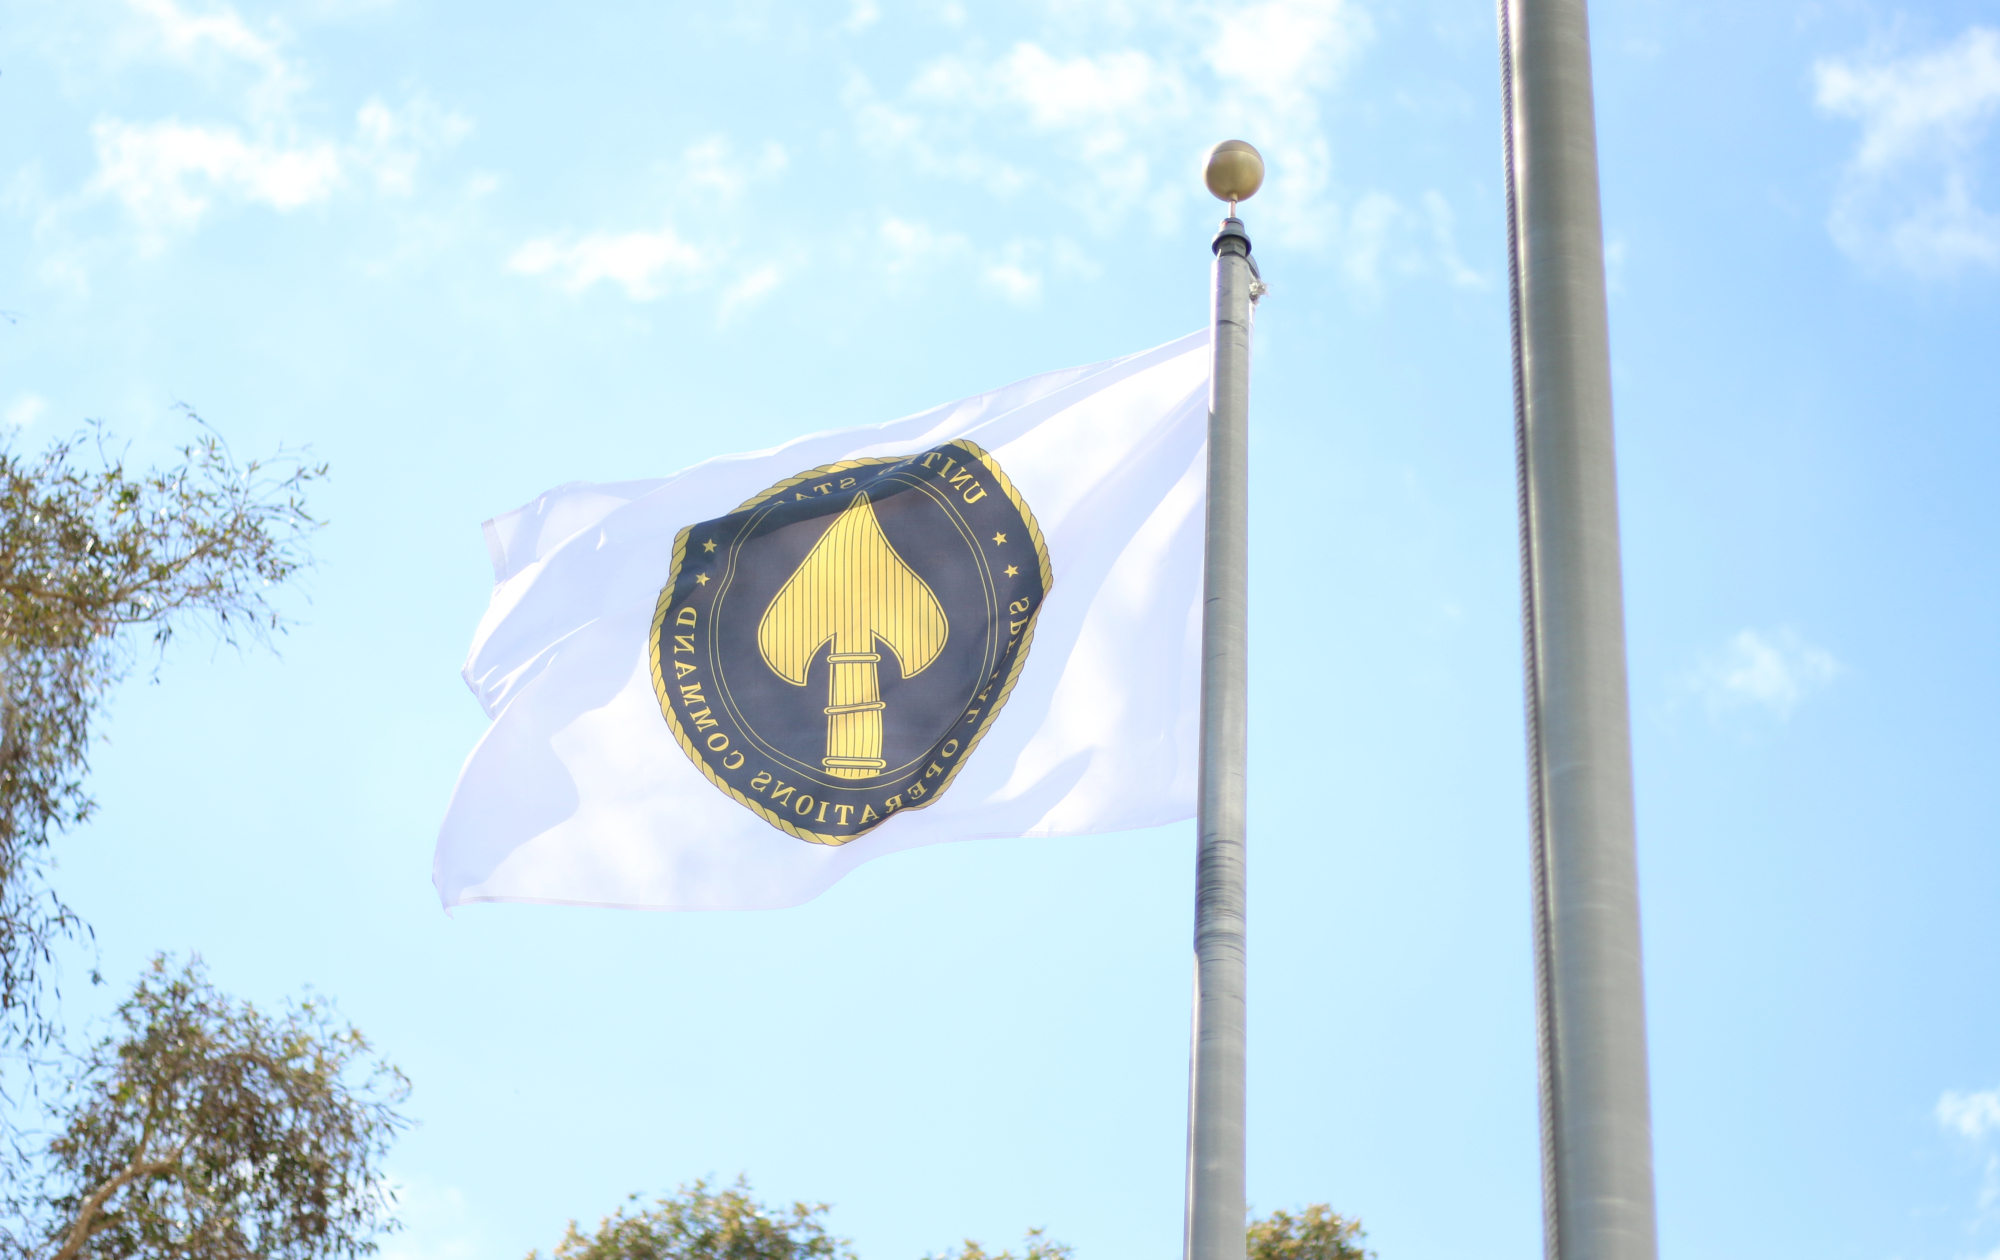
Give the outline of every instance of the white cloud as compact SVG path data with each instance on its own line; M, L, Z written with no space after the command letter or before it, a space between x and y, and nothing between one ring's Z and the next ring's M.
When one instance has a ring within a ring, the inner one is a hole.
M165 62L208 81L218 107L206 120L175 115L151 120L103 116L90 129L97 167L76 195L50 201L47 217L57 221L102 201L118 206L137 229L141 250L156 251L172 233L192 230L217 204L234 203L287 212L327 202L343 190L409 196L423 157L462 138L470 121L418 98L399 108L371 98L357 110L349 136L319 132L304 125L294 105L309 83L303 64L286 53L282 28L259 31L227 3L198 7L169 0L125 0L131 17L114 39L122 58Z
M1827 60L1816 65L1817 100L1822 109L1861 120L1864 134L1854 159L1857 168L1884 171L1916 158L1952 156L1978 140L1988 118L2000 102L2000 33L1973 26L1953 44L1936 52L1866 65Z
M1366 15L1345 0L1269 0L1265 3L1240 6L1218 15L1216 35L1206 57L1220 76L1284 109L1310 108L1309 93L1329 85L1372 33Z
M1065 236L1016 238L997 248L983 248L962 233L940 231L923 222L890 217L878 228L880 269L888 278L906 280L944 269L1013 304L1030 307L1041 301L1049 276L1094 280L1102 276L1104 268L1073 240Z
M259 79L251 94L255 105L264 111L284 107L288 99L305 85L302 70L280 53L279 37L256 34L235 10L224 3L202 13L192 13L169 0L127 0L128 7L141 19L126 35L127 52L180 63L195 68L213 68L219 63L236 62L257 72Z
M924 171L980 185L1002 197L1020 192L1033 182L1027 167L1049 164L1048 132L1057 134L1058 159L1084 162L1074 181L1096 187L1098 199L1126 204L1132 191L1145 192L1148 160L1131 135L1185 113L1184 91L1177 73L1143 53L1124 49L1099 56L1057 57L1033 42L1019 42L1001 57L987 63L949 55L921 66L905 92L914 109L900 109L877 99L866 81L857 77L845 93L869 148L906 151ZM998 116L1025 124L1040 151L1026 165L998 157L972 138L979 120Z
M776 264L765 264L751 270L742 278L725 287L718 310L718 321L727 324L738 314L756 304L781 284L785 277L783 269Z
M708 270L713 262L706 252L682 239L669 223L654 231L598 232L573 240L555 236L528 241L508 259L508 269L523 274L549 277L567 291L579 292L603 280L618 285L634 300L646 301L660 297L670 290L673 282L698 275Z
M1343 215L1337 206L1326 210L1342 265L1356 289L1367 295L1378 291L1389 276L1438 275L1456 287L1483 288L1487 280L1464 261L1457 246L1455 216L1447 199L1438 190L1427 190L1411 208L1387 193L1377 190L1360 195Z
M35 393L22 393L9 403L0 415L0 422L10 429L19 430L32 425L46 410L46 400Z
M982 278L992 288L1010 301L1028 306L1038 300L1042 291L1042 278L1039 272L1030 270L1017 261L1000 261L988 265L982 273Z
M92 128L99 166L87 189L115 196L138 221L149 227L192 226L217 195L231 195L282 210L291 210L326 198L342 179L341 161L335 146L322 142L293 146L247 139L234 127L204 127L169 121L140 125L105 119Z
M1754 709L1782 722L1808 696L1827 687L1842 669L1831 653L1808 643L1787 628L1766 633L1746 628L1732 637L1724 650L1701 663L1687 678L1693 690L1704 697L1712 714Z
M866 80L856 75L842 96L853 111L863 149L874 152L895 152L909 156L918 170L958 179L984 188L997 196L1009 196L1027 187L1031 179L1024 169L966 142L963 136L944 134L933 140L932 133L939 131L936 115L900 110L875 98Z
M1034 126L1046 129L1085 130L1096 133L1085 140L1087 154L1123 147L1122 123L1144 124L1162 116L1173 117L1185 111L1185 89L1176 70L1137 50L1115 50L1097 57L1056 58L1035 44L1022 42L992 68L991 77L1003 94L1026 111ZM1104 136L1104 128L1112 129L1113 136Z
M772 291L786 277L783 267L769 262L740 271L732 247L723 240L696 241L688 238L675 226L672 206L660 227L626 231L558 232L528 240L507 257L507 269L520 274L545 277L569 292L581 292L601 282L616 285L634 301L651 301L671 293L711 283L721 290L720 317L725 321ZM706 210L716 204L735 202L751 184L778 177L789 162L783 147L768 143L752 157L740 158L726 139L711 138L692 145L681 153L680 200Z
M459 141L472 131L470 118L438 107L420 96L398 111L378 99L369 99L357 114L355 141L344 151L343 160L347 166L364 172L372 178L379 192L393 196L408 196L414 191L416 172L422 157Z
M1859 121L1861 137L1841 180L1827 224L1840 248L1865 264L1894 266L1921 275L1944 276L1973 267L2000 268L2000 217L1979 205L1977 188L1981 151L1992 119L2000 107L2000 31L1974 25L1948 46L1918 54L1822 60L1815 67L1816 102L1823 111Z
M1050 241L1030 239L1013 240L997 250L978 249L964 234L937 231L926 224L892 217L884 222L878 232L885 252L884 271L891 276L904 276L938 266L952 265L970 273L987 290L1014 304L1030 306L1041 300L1047 270L1062 274L1093 279L1102 270L1072 241L1060 237Z
M1343 263L1351 279L1358 285L1369 290L1379 287L1385 256L1405 217L1405 213L1399 203L1386 193L1375 191L1362 196L1353 207L1348 229L1344 234Z
M110 197L120 203L141 229L144 246L157 249L168 229L191 229L218 200L262 205L285 213L325 201L360 176L386 195L407 196L412 190L423 155L456 141L470 129L467 120L418 101L399 113L377 99L358 110L353 140L344 142L302 135L287 127L246 128L230 124L198 125L172 120L138 123L105 118L91 129L98 167L83 191L85 198Z
M2000 1089L1965 1092L1945 1090L1934 1107L1934 1118L1942 1129L1972 1145L1961 1152L1978 1158L1981 1173L1976 1213L1968 1224L1969 1229L1978 1230L1992 1219L1993 1208L2000 1205L2000 1154L1996 1154L1988 1139L2000 1132ZM1984 1260L2000 1260L2000 1248L1987 1254Z
M1629 251L1628 242L1620 235L1613 233L1605 238L1604 259L1607 292L1617 296L1625 291L1624 278Z
M1066 237L1058 236L1049 241L1049 249L1053 270L1059 274L1090 280L1098 279L1103 273L1103 267L1075 242Z
M1486 282L1484 277L1470 267L1460 255L1455 237L1455 217L1447 199L1439 191L1431 190L1424 194L1422 200L1430 225L1434 248L1433 256L1440 271L1452 284L1468 288L1483 288Z
M881 10L875 0L850 0L849 13L842 25L849 32L859 32L875 24L881 18Z
M863 130L912 151L923 169L980 182L1003 196L1020 190L1031 181L1020 165L996 158L965 142L977 118L996 114L1025 123L1031 132L1056 134L1058 162L1070 168L1057 178L1090 189L1090 206L1115 216L1144 201L1151 187L1153 137L1160 129L1187 117L1191 96L1180 70L1143 51L1119 48L1099 55L1057 56L1036 43L1023 41L986 64L957 57L939 58L921 68L907 90L920 112L903 113L869 99L862 109ZM1048 166L1048 143L1043 140L1033 165Z
M176 57L191 58L211 49L248 62L273 68L282 68L282 61L273 42L252 32L237 13L225 5L207 14L190 14L169 0L127 0L130 8L150 20L160 39L163 51Z
M1940 1126L1969 1139L1978 1140L2000 1130L2000 1089L1962 1093L1954 1090L1944 1091L1936 1105L1935 1115Z
M890 217L880 226L879 235L889 251L888 269L893 273L903 272L934 258L962 253L969 249L969 243L964 236L953 233L937 233L925 223Z
M1210 0L1161 0L1142 4L1102 1L1054 11L1048 30L995 51L970 38L960 51L920 64L900 92L879 92L857 74L845 96L868 150L896 153L919 172L968 182L1002 198L1027 195L1061 206L1101 233L1119 230L1136 220L1160 231L1184 231L1190 207L1205 218L1214 209L1197 184L1198 156L1218 136L1237 135L1254 141L1267 157L1268 181L1247 214L1255 237L1334 255L1364 289L1393 276L1428 274L1458 285L1485 284L1457 250L1452 206L1437 189L1401 199L1381 190L1337 189L1323 103L1373 37L1372 21L1358 0L1281 0L1228 4Z
M684 173L689 185L703 190L720 202L735 201L751 183L777 176L788 165L788 156L782 146L774 142L768 142L754 158L740 159L726 140L718 137L702 141L686 149L683 155Z

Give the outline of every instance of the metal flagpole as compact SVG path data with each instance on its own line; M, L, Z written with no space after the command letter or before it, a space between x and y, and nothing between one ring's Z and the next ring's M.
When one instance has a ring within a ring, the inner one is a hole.
M1243 1260L1246 1253L1245 1126L1245 849L1247 698L1247 406L1252 301L1263 291L1235 203L1253 194L1263 181L1263 162L1255 149L1242 141L1226 141L1210 151L1204 176L1210 190L1231 208L1213 243L1213 331L1205 554L1193 1032L1184 1260Z
M1606 306L1586 0L1499 0L1520 506L1546 1250L1551 1260L1655 1260L1656 1243Z

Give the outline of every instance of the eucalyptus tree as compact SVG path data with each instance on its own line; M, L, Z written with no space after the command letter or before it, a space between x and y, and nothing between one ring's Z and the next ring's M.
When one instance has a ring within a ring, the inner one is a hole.
M630 1205L603 1219L594 1231L583 1231L573 1220L548 1260L855 1260L848 1241L830 1235L823 1220L830 1205L795 1203L788 1209L772 1209L756 1202L741 1176L732 1188L714 1192L701 1179L642 1208L634 1194ZM1333 1212L1327 1204L1315 1203L1294 1214L1280 1210L1247 1223L1247 1260L1375 1260L1375 1254L1361 1246L1365 1236L1358 1219ZM990 1251L974 1239L925 1260L1072 1260L1075 1250L1038 1228L1028 1230L1018 1255L1010 1250ZM538 1250L526 1260L543 1260Z
M789 1208L769 1208L752 1199L748 1182L740 1176L734 1185L717 1191L700 1179L646 1206L638 1206L638 1195L586 1233L572 1220L550 1260L855 1260L847 1242L828 1233L824 1220L830 1204L794 1202ZM542 1260L538 1250L528 1260Z
M134 470L100 428L54 443L34 454L0 444L0 1043L24 1052L50 1044L57 1026L48 980L54 947L88 930L49 883L52 840L89 819L94 805L87 788L90 754L107 692L137 661L147 640L158 650L190 623L206 625L223 643L268 642L285 624L272 596L310 561L305 544L318 523L305 511L305 490L327 470L281 449L273 460L238 461L221 439L189 412L199 436L162 467Z
M1373 1260L1374 1253L1361 1246L1366 1236L1358 1219L1333 1212L1327 1203L1308 1204L1297 1216L1282 1210L1251 1221L1248 1231L1248 1260Z
M935 1256L927 1257L927 1260L1070 1260L1074 1249L1063 1243L1048 1238L1044 1228L1030 1228L1025 1235L1022 1254L1018 1258L1010 1251L989 1252L979 1243L970 1239L965 1240L963 1246Z
M325 1003L309 998L271 1014L217 991L197 957L179 967L161 955L116 1012L111 1033L70 1059L34 1177L18 1178L10 1250L21 1260L345 1260L374 1252L378 1236L395 1225L380 1163L406 1120L396 1109L407 1096L408 1081Z

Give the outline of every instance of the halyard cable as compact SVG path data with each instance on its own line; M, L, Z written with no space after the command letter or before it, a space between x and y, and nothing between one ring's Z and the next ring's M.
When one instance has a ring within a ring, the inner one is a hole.
M1520 560L1522 583L1523 659L1529 784L1533 937L1546 1260L1562 1260L1558 1205L1557 1130L1559 1123L1551 951L1552 935L1547 828L1545 811L1535 554L1533 546L1524 328L1523 257L1516 161L1516 126L1512 0L1498 0L1505 188Z

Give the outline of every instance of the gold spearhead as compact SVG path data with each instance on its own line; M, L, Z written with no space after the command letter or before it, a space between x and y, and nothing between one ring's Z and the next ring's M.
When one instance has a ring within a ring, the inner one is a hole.
M949 624L941 604L922 578L899 556L882 531L866 494L861 492L835 520L769 604L758 624L758 647L768 667L787 682L804 686L817 650L831 641L825 769L837 778L868 778L885 769L877 642L885 644L896 657L904 679L918 675L938 657L948 638Z

